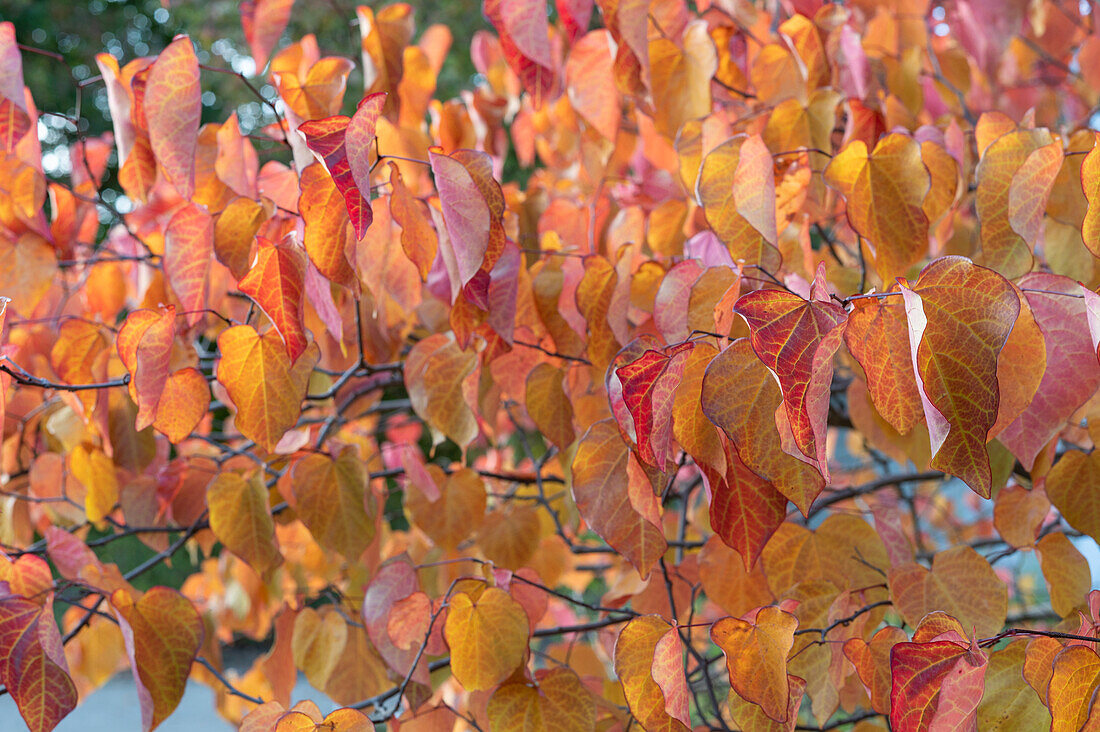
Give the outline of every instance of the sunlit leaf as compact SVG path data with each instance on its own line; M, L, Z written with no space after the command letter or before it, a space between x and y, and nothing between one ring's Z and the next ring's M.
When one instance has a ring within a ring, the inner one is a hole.
M451 668L457 680L469 691L490 689L509 676L524 660L527 653L528 633L527 619L522 607L505 592L497 588L487 588L476 599L465 593L458 593L451 598L444 633L451 655Z

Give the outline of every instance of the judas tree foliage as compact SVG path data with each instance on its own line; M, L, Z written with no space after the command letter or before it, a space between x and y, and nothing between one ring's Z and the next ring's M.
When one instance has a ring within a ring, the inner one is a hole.
M1083 553L1100 534L1100 147L1090 125L1100 100L1100 34L1095 5L1057 0L691 2L662 0L484 0L491 31L454 51L446 26L418 27L408 5L360 6L352 17L362 48L321 49L315 37L284 38L289 17L338 12L338 4L253 0L239 5L255 75L199 63L206 51L182 35L149 58L99 57L91 79L55 68L77 97L73 110L38 110L21 68L33 48L11 24L0 24L0 380L4 416L0 471L0 678L31 731L47 732L119 669L130 667L146 731L172 715L190 678L216 689L218 712L252 732L373 728L519 730L1048 729L1100 728L1100 596ZM274 123L244 130L237 116L204 121L204 90L215 76L257 96ZM459 99L433 98L447 54L469 52L479 73ZM104 93L114 131L89 137L80 102ZM223 647L251 640L264 650L246 671L226 668ZM47 115L67 126L68 146L43 151L38 129ZM299 675L342 708L329 714L294 696Z

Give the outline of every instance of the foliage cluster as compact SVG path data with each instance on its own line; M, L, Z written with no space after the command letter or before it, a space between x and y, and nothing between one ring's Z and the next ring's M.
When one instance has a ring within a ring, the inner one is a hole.
M323 53L316 37L286 31L309 22L317 8L290 0L244 0L238 11L256 75L204 63L187 34L138 59L99 53L95 77L70 73L65 57L19 40L13 23L0 23L0 543L0 678L32 732L47 732L120 668L132 668L146 731L172 714L190 677L215 688L218 712L252 732L328 729L491 730L1100 729L1100 597L1079 547L1100 535L1100 147L1089 123L1100 101L1100 31L1094 5L1057 0L849 2L716 0L484 0L488 23L468 44L477 84L454 99L435 98L453 36L444 24L419 29L409 4L357 8L358 61ZM204 98L214 83L254 96L272 123L244 133L236 110L204 124ZM76 86L74 111L39 110L22 64L33 57ZM78 102L91 87L104 89L112 130L92 133ZM244 639L268 645L243 673L224 667L223 648ZM291 697L298 673L343 707L329 715ZM67 166L44 166L42 129L63 130ZM170 560L184 576L172 587L147 579ZM139 562L111 550L136 540L148 549Z

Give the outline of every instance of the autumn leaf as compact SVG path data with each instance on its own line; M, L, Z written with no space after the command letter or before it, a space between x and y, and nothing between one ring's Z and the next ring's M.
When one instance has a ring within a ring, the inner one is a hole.
M670 632L677 632L659 617L654 615L645 615L633 619L622 627L615 644L614 665L632 714L645 729L665 729L679 731L688 730L682 721L670 715L666 709L667 701L663 689L654 678L655 652L658 644Z
M709 223L717 236L728 248L734 260L743 260L746 264L759 266L768 271L778 270L781 259L776 244L774 204L766 192L774 189L773 171L761 163L764 158L771 160L764 142L745 137L735 137L717 146L707 154L702 163L695 193Z
M985 148L975 174L977 186L976 207L981 224L983 263L996 269L1012 279L1030 270L1034 241L1024 237L1034 225L1025 223L1033 216L1031 209L1042 213L1062 156L1061 146L1046 129L1015 129L1003 134ZM1026 212L1022 207L1025 201L1030 205Z
M553 730L564 730L580 732L595 729L596 707L577 675L568 668L555 668L536 672L537 685L533 686L522 683L505 683L495 691L489 701L488 716L493 729L508 730L530 730L534 732L549 732Z
M406 386L414 410L436 430L465 448L478 435L478 427L473 413L463 398L463 381L475 367L476 359L474 353L463 351L449 336L438 334L420 341L410 352L404 372Z
M1047 367L1037 388L1023 411L998 437L1025 466L1033 466L1039 452L1057 433L1074 412L1100 387L1100 367L1095 356L1095 347L1089 335L1085 301L1076 297L1080 289L1069 278L1037 273L1024 276L1018 282L1026 297L1045 344Z
M997 358L1011 331L1019 313L1019 300L1008 283L999 275L959 257L938 259L925 268L914 285L901 287L908 321L913 364L931 438L932 456L931 466L959 476L979 495L990 496L991 475L985 443L998 413ZM982 316L974 318L978 300Z
M247 479L235 473L219 473L207 487L207 502L209 509L211 529L225 547L243 559L258 572L265 575L282 563L268 501L267 490L257 475Z
M319 156L342 196L357 239L362 239L373 218L373 212L369 202L370 188L370 156L375 142L375 126L386 99L385 92L366 96L360 102L355 113L350 119L342 116L331 117L321 120L308 120L299 126L299 130L306 138L308 147Z
M725 653L732 688L743 698L760 706L766 715L775 722L787 721L790 690L787 675L787 656L792 647L798 622L794 616L776 607L765 607L745 618L723 618L715 622L711 631L711 638Z
M703 411L710 420L724 432L736 448L737 456L747 467L793 502L798 509L805 513L824 485L821 475L815 468L783 451L779 431L773 428L776 410L782 403L782 396L773 376L753 352L748 339L739 339L715 357L708 367L703 381L701 397Z
M343 199L333 179L321 164L313 164L303 170L300 181L301 193L298 203L305 224L304 247L311 261L327 279L354 292L358 292L360 287L358 278L345 250L350 244L349 238L355 235L348 227L350 223Z
M217 379L225 387L237 410L234 423L239 431L269 451L273 451L285 432L293 426L299 417L309 376L317 360L317 349L314 344L294 362L289 360L277 331L271 330L261 336L250 326L236 326L222 332L217 341L222 357L217 370Z
M292 643L295 666L303 671L311 684L318 688L324 689L338 662L347 642L348 634L348 625L339 612L332 609L324 609L320 612L311 608L305 608L297 614L294 625Z
M175 709L182 698L191 667L203 639L204 629L202 619L189 600L174 590L163 587L154 587L136 600L126 589L115 590L110 599L113 611L122 631L133 672L141 709L143 729L150 732L162 723Z
M525 402L528 413L548 439L561 449L565 449L576 439L573 424L573 408L563 388L563 371L543 362L530 371L526 378L525 391Z
M895 568L889 574L889 586L894 606L911 625L915 625L921 618L934 610L942 610L957 618L964 628L975 628L978 635L987 636L999 631L1003 625L1007 607L1006 589L986 560L969 547L957 546L935 555L930 571L914 563Z
M899 643L891 650L891 669L892 679L890 723L893 729L905 732L934 729L942 725L957 729L973 726L982 689L988 660L985 654L975 646L969 647L953 640L941 640L923 643Z
M195 191L195 157L197 137L202 109L199 64L189 37L181 36L172 41L158 57L151 67L143 96L145 117L147 121L150 142L157 164L184 198L191 198Z
M878 412L901 434L908 434L923 418L923 409L912 366L910 343L904 306L897 297L856 299L844 330L845 344L862 367L867 378L867 388Z
M774 290L761 290L741 296L734 309L748 322L753 350L779 381L787 416L798 448L806 457L817 462L825 480L829 480L825 440L833 368L831 359L840 346L847 317L843 309L829 300L822 265L807 300L793 294Z
M505 679L522 664L527 654L528 628L526 616L521 606L504 591L492 587L484 590L476 599L463 592L452 596L444 629L444 635L451 652L451 668L456 678L467 691L489 690Z
M276 244L258 236L259 248L256 261L238 284L240 290L254 299L269 317L284 341L289 359L293 362L306 350L308 343L304 328L302 308L304 297L304 283L307 260L305 252L289 240Z
M255 63L257 71L262 70L266 65L271 52L276 45L289 20L294 0L245 0L240 7L242 29Z
M866 239L874 260L876 270L884 282L890 282L926 256L929 222L922 205L931 188L929 173L922 161L920 144L903 134L891 134L881 138L870 152L862 140L854 140L832 159L825 171L825 180L845 197L847 217L852 226Z
M373 510L369 510L366 471L354 448L347 447L334 458L321 454L309 455L294 464L290 475L296 513L320 545L329 550L339 552L352 561L358 558L372 541L374 535Z
M649 486L641 484L627 468L631 450L623 441L613 421L603 420L592 425L581 439L573 461L573 494L579 511L590 527L627 558L643 578L647 577L653 565L668 547L659 524L659 506Z
M181 305L180 315L184 316L188 325L193 327L203 319L209 283L210 263L214 253L214 232L213 221L203 208L195 204L188 204L177 212L169 222L165 236L165 274Z
M44 607L16 594L0 597L0 665L0 677L14 700L21 716L32 732L49 732L77 706L77 690L70 677L60 635L51 613L52 602Z
M616 369L616 374L622 384L623 399L631 413L636 431L639 455L642 460L660 470L671 469L673 459L671 443L672 429L672 413L676 386L680 380L687 357L693 344L685 343L665 351L648 350L639 358Z

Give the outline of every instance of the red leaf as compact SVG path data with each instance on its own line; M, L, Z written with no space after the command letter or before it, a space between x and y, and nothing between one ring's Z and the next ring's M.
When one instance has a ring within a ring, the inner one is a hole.
M69 674L60 636L52 615L52 603L47 603L44 607L20 596L9 595L0 599L0 678L15 701L21 715L32 732L49 732L77 706L77 691Z
M742 296L734 307L749 325L753 349L760 359L779 380L786 412L798 449L807 457L816 462L825 480L829 479L825 441L834 355L840 344L847 315L843 308L829 300L824 277L824 265L820 266L808 301L792 293L775 290L759 290Z
M634 420L640 458L648 464L660 470L669 470L672 466L672 411L676 387L679 383L687 357L693 347L693 343L683 343L666 351L648 350L639 358L628 364L617 368L616 373L622 384L622 396Z
M742 463L735 450L726 450L727 470L722 480L712 487L712 497L709 511L711 527L724 543L739 552L747 571L752 568L768 540L786 518L787 498L770 483L759 476Z
M386 93L376 93L365 97L360 103L355 114L350 119L341 115L303 122L298 129L306 138L308 147L320 157L342 196L357 239L362 239L373 220L373 212L369 202L370 178L369 155L375 139L375 126L386 99Z
M897 732L922 732L933 729L960 729L973 728L978 705L982 695L987 658L976 646L970 648L947 639L925 643L897 643L891 651L891 667L892 681L890 718L891 728Z

